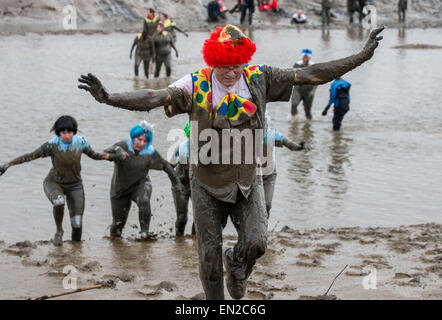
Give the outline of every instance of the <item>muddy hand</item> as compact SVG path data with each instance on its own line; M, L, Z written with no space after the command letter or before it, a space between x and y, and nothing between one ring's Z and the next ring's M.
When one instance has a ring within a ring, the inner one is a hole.
M94 75L90 73L89 72L87 76L83 75L77 80L85 85L80 84L78 87L79 88L90 92L93 97L100 103L104 103L108 100L109 96L106 90L102 85L99 79L94 76Z
M8 168L8 165L6 164L4 164L0 166L0 176L4 174Z
M308 145L307 143L303 141L298 145L300 145L300 149L298 150L301 150L310 151L311 147L310 149L309 143Z
M382 27L372 30L369 36L369 38L364 48L366 50L370 51L374 51L379 44L379 41L383 39L383 36L378 36L384 29L385 28L383 25Z

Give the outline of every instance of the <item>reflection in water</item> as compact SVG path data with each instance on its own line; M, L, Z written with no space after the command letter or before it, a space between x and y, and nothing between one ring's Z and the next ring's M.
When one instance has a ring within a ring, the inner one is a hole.
M253 28L253 26L249 25L247 29L246 35L253 41L254 41Z
M347 32L347 37L352 40L365 40L368 36L370 31L369 29L365 29L360 25L349 25L346 30Z
M321 37L324 42L329 42L330 38L330 29L326 28L323 27L321 31Z
M351 165L349 157L349 149L350 143L354 140L346 138L343 138L342 133L338 132L333 132L333 137L332 144L329 148L330 151L331 161L328 167L329 177L330 181L329 186L334 199L342 199L342 195L346 194L348 187L348 182L345 173L345 168L346 164Z
M404 43L404 42L406 38L406 33L405 29L406 30L404 25L399 25L398 28L398 38L400 43Z
M170 83L172 83L172 79L169 77L164 77L152 79L145 79L138 77L134 77L133 80L133 86L134 90L149 89L155 89L155 90L167 88Z
M311 161L309 152L298 152L295 157L290 157L290 163L291 167L288 168L288 172L290 173L289 178L294 180L298 184L302 194L298 196L302 197L309 193L310 188L315 184L311 176L311 172L313 168L313 165ZM289 138L295 142L299 142L304 141L312 147L312 142L314 137L314 133L311 129L311 121L307 121L302 124L302 128L300 128L301 124L297 122L293 122L290 129Z

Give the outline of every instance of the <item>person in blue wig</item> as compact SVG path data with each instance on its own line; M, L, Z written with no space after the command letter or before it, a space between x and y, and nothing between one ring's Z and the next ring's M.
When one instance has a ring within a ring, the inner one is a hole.
M64 232L62 227L65 204L66 203L69 211L72 229L71 237L72 241L81 241L82 231L82 221L85 205L84 190L81 175L81 157L83 153L95 160L106 160L113 161L114 155L102 152L95 152L84 137L77 135L78 125L76 120L72 117L68 115L63 115L56 120L51 130L54 131L56 136L43 144L33 152L25 154L16 158L8 163L0 165L0 176L4 174L7 169L13 166L38 159L38 158L51 157L52 163L52 167L43 183L44 192L53 206L53 214L56 225L56 232L52 243L56 246L61 246L63 243L63 234Z
M190 127L189 121L187 121L183 130L187 139L179 145L175 151L175 171L182 185L182 190L178 190L176 186L172 186L172 194L173 194L177 217L175 228L177 236L183 236L188 219L188 206L191 195L189 172L189 149ZM192 223L192 235L195 235L195 225Z
M303 102L305 114L307 121L312 119L311 109L312 107L317 86L309 84L305 84L303 85L297 85L293 86L291 100L291 112L292 120L297 121L299 114L298 109L298 105ZM302 49L302 60L297 61L292 68L304 68L310 66L314 64L311 60L312 54L312 49Z
M132 201L136 203L139 210L140 234L142 239L148 238L149 227L151 216L151 209L150 200L152 192L152 185L148 174L150 169L157 170L162 170L166 172L173 185L180 189L181 184L175 173L173 167L157 152L152 144L153 140L153 126L144 120L139 124L134 126L130 131L130 139L120 141L104 151L115 155L114 173L112 178L110 196L113 221L110 230L111 237L121 237L122 231L127 220Z
M349 92L350 90L351 84L342 78L338 78L331 83L330 92L330 98L328 104L325 108L322 113L323 116L326 116L329 108L334 104L333 129L335 131L340 131L342 121L345 115L349 110L350 96Z

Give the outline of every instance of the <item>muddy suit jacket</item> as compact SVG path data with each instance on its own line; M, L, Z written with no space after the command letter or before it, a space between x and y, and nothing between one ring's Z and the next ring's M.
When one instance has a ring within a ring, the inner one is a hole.
M203 164L198 160L192 160L192 138L194 133L191 129L190 160L190 179L196 179L205 190L214 197L224 202L236 203L238 189L247 199L250 193L252 184L255 180L257 164L254 156L253 163L246 163L244 154L246 139L241 139L241 147L242 155L240 164L222 164L222 140L221 129L214 128L214 112L210 113L203 109L195 107L195 103L189 103L181 89L168 87L168 91L172 98L172 103L169 107L165 107L166 115L170 117L177 114L186 113L190 114L190 120L198 121L198 138L202 130L212 128L217 132L219 144L219 164ZM252 101L257 105L257 109L251 120L231 128L241 130L252 129L254 140L256 135L255 129L264 129L266 103L274 101L289 101L291 95L295 74L295 69L281 69L264 65L260 76L251 79L249 87L252 97ZM202 147L207 144L207 141L198 141L198 154ZM230 153L232 158L234 145L230 142ZM258 144L253 143L253 147Z
M153 41L155 46L155 51L157 56L162 57L168 56L171 52L171 43L173 42L173 38L170 32L162 32L164 33L160 35L156 33L153 37Z

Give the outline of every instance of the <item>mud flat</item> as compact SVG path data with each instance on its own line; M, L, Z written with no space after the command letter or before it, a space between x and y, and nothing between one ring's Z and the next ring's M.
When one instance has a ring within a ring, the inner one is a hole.
M269 233L268 249L265 255L259 259L249 280L246 299L442 299L442 256L441 237L442 225L430 223L392 228L359 228L361 227L297 230L287 227ZM50 241L26 241L10 244L5 241L0 241L1 273L0 285L2 289L0 299L25 299L64 291L63 282L66 276L63 272L72 272L69 276L75 277L78 288L101 284L102 288L59 297L55 299L200 299L204 298L198 275L197 255L194 240L189 236L180 239L167 235L153 235L151 240L143 242L131 237L115 240L105 237L101 240L87 241L77 244L65 241L63 247L54 247ZM236 240L234 235L225 235L223 245L232 245ZM326 295L327 290L335 277L348 264Z
M49 33L49 34L80 33L139 32L142 27L143 18L148 7L152 7L159 12L167 12L185 31L212 30L216 24L206 22L207 14L206 5L209 0L99 0L95 1L79 0L29 0L17 1L8 0L0 2L0 34ZM279 0L279 6L284 10L277 14L257 11L254 15L253 27L257 29L276 29L295 28L290 22L291 17L299 8L303 9L309 22L301 28L313 29L321 27L321 1L303 1ZM411 1L408 7L406 28L433 28L442 26L442 5L440 1L434 0ZM377 23L390 27L398 25L397 1L377 0L376 5ZM345 28L348 24L348 16L346 12L346 1L338 1L337 7L332 10L331 28ZM69 13L66 7L75 3L77 28L73 30L66 30L63 23ZM221 20L218 24L222 25L226 23L239 24L239 12L232 14L228 13L225 21ZM236 0L224 0L227 9L233 8Z

